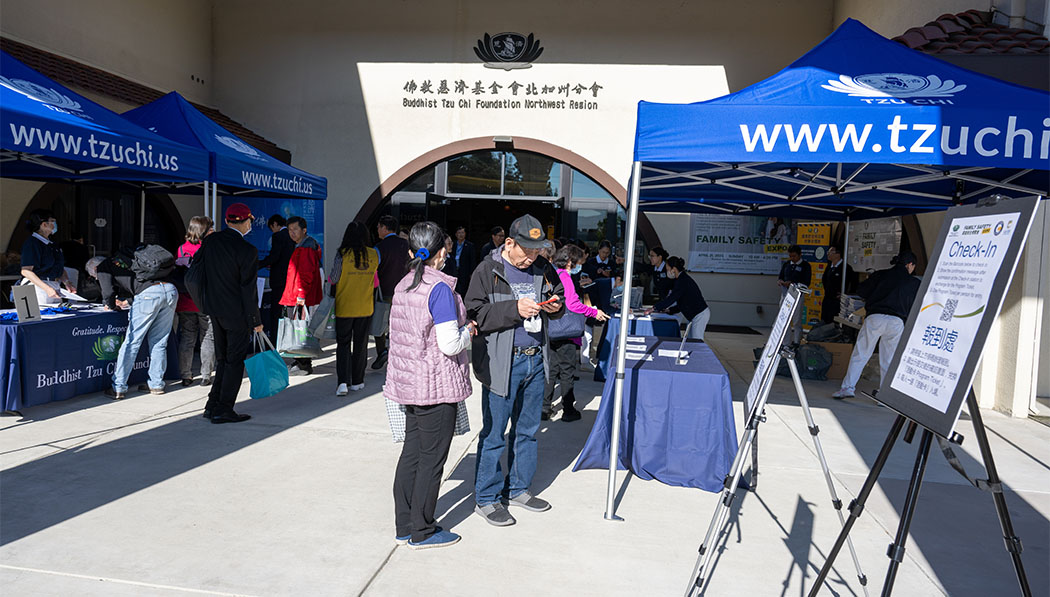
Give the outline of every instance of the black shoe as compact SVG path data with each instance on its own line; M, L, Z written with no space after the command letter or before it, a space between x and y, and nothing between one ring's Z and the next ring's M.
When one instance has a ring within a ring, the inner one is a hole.
M386 364L388 357L388 351L385 351L379 354L371 366L372 370L377 370L381 368Z
M206 408L203 414L203 418L210 420L212 418L212 414L213 414L211 409Z
M156 389L152 388L147 384L140 384L137 389L140 391L147 392L154 395L162 395L166 392L164 388Z
M237 423L249 420L252 416L245 414L240 414L230 411L229 412L212 416L210 420L214 424L233 423Z
M186 387L191 386L194 382L195 381L191 378L185 378L181 380L181 384Z
M207 386L211 385L213 379L209 376L205 376L207 377L202 377L201 384L199 385L203 386Z
M581 419L582 417L581 413L572 406L568 406L563 409L561 420L565 422L571 422L576 421Z
M551 417L551 412L543 411L545 412L541 412L541 421L549 421Z
M104 394L114 400L121 400L125 399L126 395L124 392L117 392L111 387L105 388Z

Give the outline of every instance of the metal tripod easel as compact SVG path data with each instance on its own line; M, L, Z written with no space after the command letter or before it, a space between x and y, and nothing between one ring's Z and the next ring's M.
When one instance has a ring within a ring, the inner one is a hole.
M759 424L765 420L765 409L780 358L786 359L800 404L802 408L831 497L833 506L842 525L846 523L842 510L842 503L837 494L830 471L819 438L819 428L814 421L795 361L795 349L782 346L766 371L757 400L750 410L743 435L730 471L725 480L722 498L717 505L697 559L686 593L687 597L698 594L702 591L705 581L709 578L708 567L713 546L724 532L725 528L749 452L753 450L757 454L757 432ZM867 579L863 572L852 542L847 536L848 545L863 591L867 596ZM757 475L757 456L753 463L753 475ZM752 491L758 484L752 481ZM799 301L792 308L799 309Z

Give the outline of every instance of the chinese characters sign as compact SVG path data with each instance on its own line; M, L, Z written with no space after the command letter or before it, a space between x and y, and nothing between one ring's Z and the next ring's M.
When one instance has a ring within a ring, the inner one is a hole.
M991 296L994 282L999 272L1013 236L1017 231L1020 213L1001 213L974 217L958 218L952 221L940 254L936 256L936 267L922 300L895 374L890 386L942 413L946 412L959 380L959 375L969 355L969 347L974 344Z
M514 79L509 81L455 78L412 78L402 82L402 107L409 108L440 109L448 110L459 109L593 110L599 109L599 93L605 87L596 81L545 80L540 82Z

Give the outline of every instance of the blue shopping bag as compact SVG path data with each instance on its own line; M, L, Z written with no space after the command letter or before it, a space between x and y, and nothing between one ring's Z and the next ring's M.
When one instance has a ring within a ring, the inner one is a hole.
M289 386L289 376L287 367L275 349L267 336L260 332L255 332L255 347L265 349L246 359L245 365L250 381L250 398L259 399L271 396L280 392Z

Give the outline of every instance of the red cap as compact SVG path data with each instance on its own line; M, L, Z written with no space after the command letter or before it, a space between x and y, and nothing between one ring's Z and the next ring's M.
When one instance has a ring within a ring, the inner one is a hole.
M238 223L253 218L250 208L246 205L242 203L233 203L225 210L225 219L227 222Z

